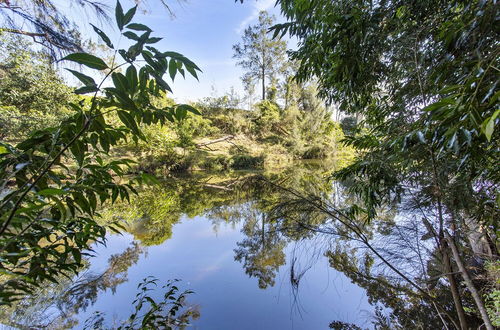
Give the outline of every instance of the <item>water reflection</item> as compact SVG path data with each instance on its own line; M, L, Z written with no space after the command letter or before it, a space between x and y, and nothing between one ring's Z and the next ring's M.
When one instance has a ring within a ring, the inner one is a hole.
M133 198L130 204L121 203L110 206L101 212L104 220L121 220L135 241L121 253L110 257L107 269L100 273L82 270L82 275L72 281L65 279L58 284L51 285L34 297L28 297L12 309L3 310L2 318L4 323L23 328L29 327L57 329L74 327L84 319L85 311L91 306L107 291L113 291L128 280L128 269L140 259L147 247L163 247L172 238L174 225L179 224L185 216L192 218L202 216L209 221L214 233L228 227L241 230L241 236L230 251L234 260L254 282L254 288L269 289L277 286L279 272L288 266L286 279L290 285L295 305L300 297L299 292L302 278L319 258L327 260L332 268L344 273L356 284L366 289L372 303L382 302L391 307L404 308L404 301L395 296L391 302L381 283L387 279L367 277L373 266L373 257L360 251L355 238L345 225L333 221L330 216L305 200L352 212L349 207L352 197L345 196L342 185L331 180L331 171L317 164L305 164L273 173L233 173L223 176L197 172L187 177L166 179L162 185L143 189L138 197ZM394 223L395 212L390 207L376 227L359 220L367 236L385 230ZM218 270L217 265L212 265L195 279L199 280ZM355 325L333 320L330 327L340 329ZM379 308L373 315L375 322L383 322L385 313ZM302 255L296 251L302 248L308 252ZM149 275L144 269L140 276L145 277ZM88 267L95 261L91 259L87 263ZM329 320L336 319L336 315L330 315ZM262 328L274 328L270 324ZM316 309L313 299L311 308ZM183 260L188 265L192 260ZM218 295L230 294L224 291ZM400 286L394 290L404 290ZM358 307L352 305L353 312ZM274 315L278 318L287 316ZM201 307L202 319L204 311Z
M128 270L132 265L136 264L144 250L140 245L134 242L120 254L114 254L109 258L106 270L101 273L95 273L89 270L89 261L85 261L85 267L76 278L59 278L59 283L51 283L41 289L36 295L28 296L12 308L5 308L1 310L1 318L3 323L21 329L45 328L50 329L68 329L76 326L79 322L77 314L86 310L96 302L99 294L109 290L114 293L117 287L128 280Z

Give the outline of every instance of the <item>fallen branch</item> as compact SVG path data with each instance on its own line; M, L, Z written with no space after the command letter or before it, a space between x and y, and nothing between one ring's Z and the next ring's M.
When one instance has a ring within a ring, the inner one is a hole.
M206 187L217 189L228 191L233 191L233 189L223 186L211 184L204 184L205 188Z
M226 141L234 139L234 135L230 135L214 140L203 143L196 144L196 148L205 147L209 145Z

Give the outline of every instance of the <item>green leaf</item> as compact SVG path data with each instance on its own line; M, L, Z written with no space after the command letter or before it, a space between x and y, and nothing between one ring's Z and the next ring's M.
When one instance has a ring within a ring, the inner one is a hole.
M187 109L183 107L177 107L175 112L175 116L177 120L181 121L182 120L186 117L187 113Z
M489 142L490 142L494 131L494 128L496 119L500 114L500 109L499 109L494 112L492 116L486 119L482 124L482 130L486 137Z
M494 131L494 123L495 121L490 118L485 126L484 131L484 133L489 142L491 141L491 137Z
M67 193L67 192L61 189L53 188L46 188L48 189L44 189L38 192L38 195L45 196L62 195Z
M172 91L169 85L159 76L153 73L155 80L160 87L165 91L165 90L171 92L172 94Z
M126 26L128 27L126 28L138 31L152 31L149 27L143 24L133 23L130 24Z
M72 61L77 63L94 69L101 70L108 69L108 67L105 62L101 59L93 55L85 53L72 53L74 54L70 54L62 59L63 60L67 60Z
M147 44L153 44L158 42L162 40L164 38L156 37L150 37L152 38L148 38L145 42Z
M169 65L169 73L172 80L172 82L175 78L177 71L177 65L175 59L171 59Z
M137 110L137 108L133 100L124 92L116 88L106 88L105 90L109 92L114 95L120 104L124 109Z
M123 21L123 25L125 25L129 23L133 18L135 14L137 9L137 5L135 6L129 10L127 12L124 16Z
M77 78L86 86L95 86L96 84L93 78L81 73L80 72L69 69L66 68L66 70L73 74L76 78Z
M96 33L97 33L109 48L114 49L114 47L109 37L101 30L94 25L92 23L91 25Z
M137 71L133 64L132 66L131 64L127 69L126 72L126 78L128 82L129 88L133 90L133 92L137 91L138 87L138 82Z
M95 85L93 86L84 86L79 88L74 91L74 93L79 95L82 94L93 93L99 90L97 86Z
M146 88L149 77L149 75L147 69L144 67L142 67L139 71L139 87L143 92L145 88Z
M85 148L83 142L79 140L77 140L70 146L70 150L76 159L80 167L82 166L85 155Z
M117 0L115 11L116 22L119 29L121 32L123 29L124 24L125 26L124 20L124 16L123 9L119 1L120 0Z
M112 75L112 79L115 87L119 90L126 94L128 94L129 87L128 84L127 78L122 74L118 72L114 72Z
M180 108L190 112L197 115L201 115L200 111L193 107L187 104L181 104L176 106L178 110Z
M194 68L190 66L186 66L187 71L191 73L190 74L198 80L199 80L195 69Z
M145 61L155 69L159 70L159 68L156 62L155 62L153 57L152 54L147 51L142 51L142 55Z
M118 116L125 126L131 129L134 133L139 134L139 130L137 124L132 116L127 112L122 110L118 110L120 111L117 111Z
M136 41L138 41L140 39L138 35L130 31L127 31L122 34L129 39Z

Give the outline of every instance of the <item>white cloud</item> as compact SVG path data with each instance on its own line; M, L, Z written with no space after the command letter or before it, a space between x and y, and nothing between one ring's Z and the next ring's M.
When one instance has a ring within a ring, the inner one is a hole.
M263 11L268 10L275 5L276 0L258 0L252 5L253 9L250 15L243 19L235 31L237 34L241 34L246 27L252 22L258 18L260 11Z

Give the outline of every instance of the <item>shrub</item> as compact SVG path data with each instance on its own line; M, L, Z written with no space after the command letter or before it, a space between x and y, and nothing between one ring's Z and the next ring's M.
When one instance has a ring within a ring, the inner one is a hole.
M258 117L255 120L256 125L257 133L261 135L270 132L275 124L279 123L280 119L280 109L277 104L267 100L265 100L255 105L256 109L258 113Z
M234 169L245 169L262 168L264 164L264 157L262 156L254 156L246 154L237 154L232 157L232 162L231 167Z
M211 171L222 171L227 170L231 168L233 164L233 159L228 157L224 155L216 155L218 156L205 158L200 164L199 166L203 169Z

